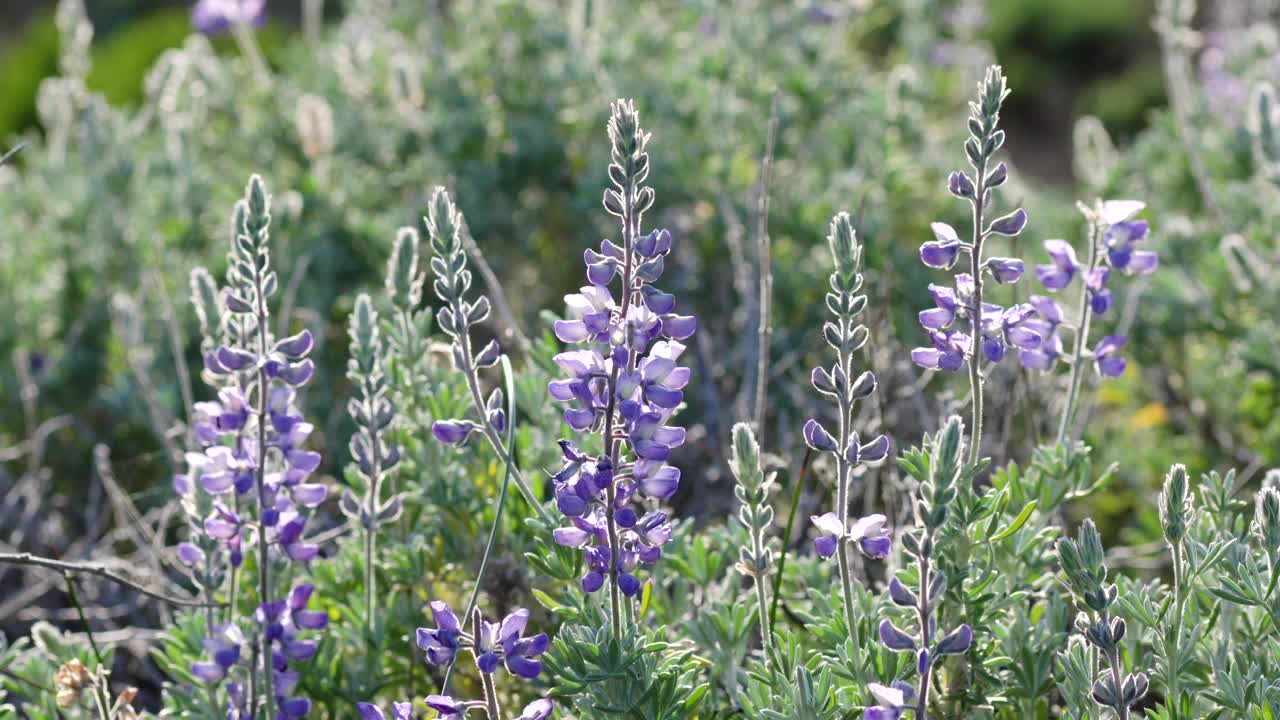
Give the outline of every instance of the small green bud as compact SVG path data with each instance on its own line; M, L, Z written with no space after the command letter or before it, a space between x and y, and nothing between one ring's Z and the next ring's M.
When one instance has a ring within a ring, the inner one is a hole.
M419 236L414 228L404 227L398 231L392 252L389 258L385 283L387 292L394 306L403 311L411 311L421 303L421 299L424 276L419 273Z
M437 254L452 260L455 254L461 254L461 216L445 188L436 187L428 204L428 213L424 220L427 233L433 248Z
M762 484L763 476L760 464L759 446L751 426L746 423L736 423L732 431L733 441L730 468L739 484L750 489L758 488Z
M1173 466L1166 476L1160 497L1159 508L1162 526L1165 538L1170 545L1178 545L1184 538L1194 513L1193 494L1189 491L1186 467L1180 463Z
M1280 491L1273 487L1265 487L1257 494L1256 517L1256 530L1264 549L1269 555L1273 556L1280 551Z
M861 284L858 275L862 259L862 247L857 237L850 214L846 212L841 212L834 216L829 225L828 241L836 271L846 286L857 279L856 286ZM843 287L839 288L848 292L856 291L856 287Z
M216 284L208 270L203 267L195 267L190 274L190 300L196 314L203 339L202 348L206 350L213 349L221 340L224 326L223 303Z

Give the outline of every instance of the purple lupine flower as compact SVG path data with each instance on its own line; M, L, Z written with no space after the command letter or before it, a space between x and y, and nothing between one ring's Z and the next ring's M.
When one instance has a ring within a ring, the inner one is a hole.
M245 638L238 626L233 623L224 623L213 628L214 634L204 640L203 645L211 660L193 662L190 667L192 675L203 682L214 683L223 679L231 668L240 662L241 650L245 643Z
M366 702L357 703L361 720L386 720L386 716L378 706ZM407 702L394 702L391 716L392 720L412 720L412 704Z
M446 445L461 446L466 442L472 433L480 430L480 426L470 420L437 420L432 423L431 430L433 437L438 441Z
M950 325L957 315L958 301L956 293L952 288L934 284L929 284L929 291L936 304L935 308L919 312L919 322L925 328L931 330L941 330Z
M203 565L206 560L206 556L205 552L195 545L189 542L183 542L178 545L176 554L180 562L189 568L194 568Z
M986 262L986 266L996 281L1001 284L1017 283L1024 273L1024 264L1021 259L1001 257L991 257Z
M849 536L850 540L857 543L862 553L868 557L878 559L882 559L888 556L891 548L891 534L884 526L887 519L883 514L873 514L859 519L850 527Z
M466 704L458 701L450 696L433 694L425 697L425 704L431 709L437 711L440 715L438 720L463 720L467 709Z
M1041 281L1049 291L1056 291L1067 287L1078 273L1082 276L1083 313L1075 325L1087 327L1088 314L1103 316L1113 304L1113 293L1107 286L1114 269L1130 275L1151 273L1159 266L1156 252L1135 249L1149 234L1148 222L1134 218L1146 207L1143 202L1131 200L1110 200L1096 204L1092 209L1081 206L1092 227L1090 238L1095 242L1089 249L1089 263L1079 263L1072 245L1061 240L1045 241L1045 247L1054 263L1038 268ZM1063 321L1062 308L1048 298L1033 296L1031 300L1038 314L1025 324L1043 336L1041 348L1025 350L1020 353L1021 363L1031 369L1048 370L1063 353L1063 346L1055 331ZM1109 335L1099 340L1093 351L1096 370L1105 377L1117 377L1125 371L1126 361L1118 354L1125 341L1123 336ZM1076 337L1074 354L1081 357L1090 337ZM1070 417L1072 407L1064 410L1064 418ZM1079 372L1079 367L1073 367L1073 374Z
M1119 377L1125 371L1127 364L1125 359L1118 354L1126 342L1126 337L1121 335L1109 335L1102 338L1095 347L1093 351L1096 366L1099 374L1112 378Z
M962 367L971 347L969 334L957 331L934 331L929 334L932 347L915 348L911 352L912 361L922 368L943 370L949 372L956 372Z
M1090 307L1093 313L1097 315L1105 314L1110 307L1112 298L1111 290L1106 287L1110 271L1105 265L1082 272L1084 286L1089 296Z
M1036 309L1036 315L1024 321L1023 326L1037 333L1041 338L1039 345L1033 348L1019 349L1019 358L1022 365L1028 369L1049 370L1063 351L1063 345L1056 329L1062 324L1064 317L1061 306L1049 297L1038 295L1032 295L1027 302Z
M426 652L427 661L435 665L445 665L453 661L463 636L458 618L446 603L437 600L430 603L436 625L436 629L418 628L416 632L417 645Z
M311 700L304 697L290 697L290 693L294 691L299 679L299 673L291 671L275 669L283 666L283 661L273 658L273 681L278 718L295 719L305 717L311 709Z
M528 622L529 610L519 609L506 616L499 627L497 638L501 644L503 661L509 672L530 679L537 677L541 670L541 661L537 659L548 647L548 637L544 632L528 638L521 636Z
M833 512L829 512L822 515L815 515L810 518L813 525L822 533L814 540L815 550L820 557L828 558L835 554L840 540L844 535L844 528L837 514Z
M887 518L881 514L873 514L859 519L850 525L847 534L843 524L836 513L830 512L821 515L810 516L811 521L821 534L814 540L815 550L820 557L828 558L835 554L841 541L855 542L862 553L868 557L876 559L887 557L891 548L891 535L884 527Z
M890 687L875 683L869 683L867 689L877 702L879 706L865 708L862 716L863 720L899 720L907 709L911 708L915 698L915 690L909 685L899 680L895 680Z
M938 655L962 654L968 651L973 641L973 630L968 624L962 624L949 634L937 642L934 652Z
M1036 312L1034 306L1027 304L1021 304L1006 308L991 304L984 304L982 346L983 352L989 361L998 363L1004 358L1006 346L1012 346L1020 350L1033 350L1039 347L1042 339L1040 334L1026 324Z
M326 613L306 610L314 587L308 583L293 587L286 600L261 603L255 613L255 619L265 636L272 645L272 667L284 676L289 662L309 660L315 655L318 645L316 640L302 637L303 631L318 631L327 628L328 617ZM291 676L285 674L286 686L276 688L277 695L283 698L289 691L287 683ZM295 709L303 707L298 700L290 700Z
M589 285L581 288L580 293L567 295L564 299L567 307L574 320L557 320L554 324L555 335L561 340L568 343L577 343L592 339L598 342L607 342L608 338L603 336L612 327L612 316L616 309L612 295L605 286L598 285Z
M602 586L611 553L590 552L598 544L608 545L606 494L613 488L615 521L621 528L617 553L620 588L629 595L639 591L639 581L629 571L636 563L653 564L671 535L665 514L648 513L642 521L627 502L634 496L667 499L678 489L680 471L665 464L672 450L684 443L685 429L668 424L690 379L690 370L677 363L686 346L678 341L693 332L695 320L674 314L675 298L647 284L660 275L663 257L671 250L671 234L663 229L637 238L632 244L634 270L640 280L639 304L629 305L625 319L606 285L627 265L626 250L605 240L599 253L587 250L588 280L593 284L565 298L573 319L556 322L556 334L564 342L589 344L587 348L561 352L554 361L569 377L549 382L548 391L553 399L571 404L563 413L566 424L579 431L597 429L603 422L613 397L632 458L621 456L634 482L618 483L610 457L587 458L571 441L560 441L565 464L553 476L558 509L571 520L571 526L555 529L552 537L562 546L583 548L588 554L588 573L582 585L589 593Z
M885 619L880 624L878 630L879 639L886 648L898 651L915 651L916 645L914 638L910 635L896 626L892 621Z
M198 0L192 9L192 24L196 31L205 34L215 34L225 32L236 24L256 26L261 25L266 15L266 0Z
M552 701L548 699L544 698L534 701L526 706L520 715L514 720L546 720L552 716L554 709Z
M890 581L888 588L889 594L892 601L897 606L902 607L915 608L918 603L918 596L909 588L895 575Z
M920 256L923 263L937 269L949 269L954 266L959 254L962 244L954 228L947 223L939 222L932 222L931 228L936 239L922 244L920 248Z
M1044 246L1053 263L1046 265L1037 266L1037 274L1044 287L1051 292L1063 289L1069 284L1081 267L1071 244L1063 240L1054 239L1044 241Z

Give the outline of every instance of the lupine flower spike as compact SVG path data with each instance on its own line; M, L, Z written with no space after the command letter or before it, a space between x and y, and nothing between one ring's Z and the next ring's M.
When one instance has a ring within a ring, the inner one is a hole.
M1034 313L1034 307L1023 303L1007 308L985 301L984 282L988 276L997 284L1018 283L1024 272L1023 260L1006 257L984 257L984 243L993 235L1016 236L1024 230L1028 216L1021 207L984 225L993 209L994 192L1008 180L1008 168L1004 162L994 163L994 156L1004 143L1004 131L998 128L1001 106L1008 92L1000 66L990 66L978 88L977 100L970 103L969 136L963 148L974 175L972 179L963 171L952 172L948 179L948 191L970 205L973 223L968 239L962 239L954 227L942 222L931 223L934 239L920 246L921 262L936 269L952 270L963 253L969 257L968 272L954 275L954 288L943 285L928 286L937 307L920 312L919 321L929 335L930 345L912 350L913 362L926 369L954 372L968 365L972 402L972 437L970 462L976 461L981 451L983 412L983 379L980 356L992 363L1000 363L1010 347L1026 352L1041 346L1042 336L1028 321Z
M269 302L280 287L269 255L269 199L261 179L254 175L233 215L227 288L219 295L211 277L202 270L192 273L192 295L203 333L205 378L218 390L218 400L195 404L193 436L204 450L187 454L188 472L173 479L189 516L204 515L200 534L179 547L178 558L192 569L202 587L211 591L238 571L246 544L257 545L257 637L247 640L237 619L215 625L209 615L208 659L192 663L192 675L206 683L220 683L248 656L260 659L261 667L246 670L262 677L261 697L245 697L241 683L227 683L229 714L234 718L259 705L284 718L300 718L309 712L310 700L291 695L298 678L289 663L311 659L318 646L308 633L326 628L327 614L307 609L314 588L308 584L295 585L284 600L273 599L273 566L281 562L309 563L320 551L304 537L307 510L321 504L327 495L325 485L308 481L322 458L302 446L313 428L296 409L296 389L310 381L315 368L308 356L315 344L309 330L275 341L269 330ZM217 567L216 561L224 557L228 568Z
M876 388L875 376L869 369L854 377L853 355L866 344L870 332L857 321L866 305L866 296L860 293L863 283L861 271L863 246L858 239L849 214L842 211L831 220L827 239L834 266L826 299L827 306L835 318L824 325L824 338L836 354L836 362L831 368L817 367L810 373L814 389L835 400L837 429L834 436L816 419L807 420L803 428L804 441L813 451L831 454L836 462L837 486L835 511L810 517L819 534L815 541L815 550L823 558L837 555L837 570L840 575L846 621L850 632L855 626L853 587L848 552L854 547L870 558L885 558L889 553L891 543L884 514L873 514L850 523L848 515L854 469L861 465L871 465L883 461L889 453L889 439L882 434L864 442L853 426L856 404L872 395Z
M467 231L464 217L444 188L438 186L433 193L424 223L434 256L430 264L435 279L433 287L437 296L444 304L437 312L437 325L449 338L454 367L464 375L472 402L472 411L479 422L464 418L442 419L434 421L431 430L434 438L445 445L462 446L476 432L483 436L502 462L507 463L510 451L501 435L505 427L503 391L497 388L486 398L482 392L478 374L480 370L498 365L502 350L494 339L477 352L472 341L471 329L488 318L492 309L488 297L482 294L468 301L472 280L465 249L464 235ZM512 479L517 488L544 521L550 524L554 520L516 465L510 462Z
M555 362L566 375L548 385L551 398L568 404L563 420L574 431L603 434L605 454L588 457L570 440L560 441L564 464L553 476L558 507L571 523L554 531L556 543L585 550L588 571L581 583L586 592L595 592L607 583L613 632L622 633L622 598L637 595L642 586L634 572L638 566L656 563L673 532L666 513L655 510L637 512L632 503L645 499L666 500L677 491L680 472L666 463L672 450L684 443L685 429L668 424L682 402L691 371L677 363L697 325L694 317L677 314L675 296L656 288L674 241L667 229L641 234L641 218L654 201L653 189L643 184L649 173L648 136L642 129L633 102L621 99L612 104L608 132L612 147L609 174L613 187L604 191L604 208L621 220L622 245L604 239L598 251L585 251L587 286L565 298L570 317L555 323L555 334L564 342L582 346L556 355ZM616 278L620 286L616 296L610 288Z

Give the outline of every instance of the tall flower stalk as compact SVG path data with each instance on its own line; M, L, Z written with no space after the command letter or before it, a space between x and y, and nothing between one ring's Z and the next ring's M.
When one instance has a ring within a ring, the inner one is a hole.
M184 507L207 512L202 528L205 539L180 545L179 558L208 579L223 577L211 569L212 556L207 550L215 546L230 566L230 595L235 598L235 570L243 560L242 547L247 541L257 544L257 607L253 617L259 629L251 644L244 636L232 601L227 622L207 628L210 660L192 664L192 675L208 684L219 683L239 664L242 646L249 644L252 656L248 669L248 693L239 682L227 683L228 718L256 717L260 712L291 718L303 717L310 709L309 699L291 696L298 674L288 670L290 661L310 659L316 652L316 642L302 637L303 631L324 629L328 615L307 609L313 586L296 584L282 601L273 599L273 561L279 559L305 564L317 557L320 548L304 540L305 509L319 505L326 497L325 485L306 481L320 463L320 455L301 446L313 428L296 410L296 388L310 381L315 368L308 356L315 342L307 330L275 342L270 334L268 301L279 288L269 251L270 202L260 177L253 176L234 214L227 288L216 301L213 283L206 273L193 273L193 294L206 336L205 376L219 391L218 402L196 403L194 434L204 451L188 454L189 473L175 478L175 488L184 496Z
M1174 630L1168 642L1166 677L1168 681L1166 706L1180 708L1180 685L1181 673L1177 663L1181 650L1183 626L1186 620L1184 613L1188 590L1189 568L1185 560L1185 543L1189 527L1195 518L1194 495L1189 488L1188 475L1185 465L1177 464L1172 467L1166 476L1159 500L1160 519L1165 540L1171 549L1174 581L1172 613L1169 617Z
M364 497L358 500L349 490L342 498L341 506L345 514L358 523L365 536L365 624L367 632L373 633L376 590L375 554L378 525L395 520L400 511L399 495L394 495L384 503L382 499L384 482L394 471L400 460L400 449L390 438L396 409L388 396L388 388L384 367L384 350L379 328L379 319L368 294L360 294L357 299L349 321L350 354L347 377L356 385L356 396L349 401L348 410L358 429L349 443L357 474L364 482Z
M886 618L879 624L879 639L890 650L914 653L918 675L917 688L909 693L902 693L902 705L914 702L915 720L924 720L928 717L932 673L942 656L967 653L973 641L973 630L968 624L962 624L938 640L935 635L940 600L947 587L946 577L933 563L940 531L949 518L950 504L957 498L957 487L964 477L964 436L962 420L953 415L929 443L928 479L921 484L914 507L917 529L903 536L903 548L916 566L917 585L914 590L896 576L891 579L888 590L892 604L906 609L913 615L917 629L915 637ZM879 697L889 689L877 686L870 689ZM890 717L869 714L867 718Z
M975 177L971 178L963 170L950 173L948 191L970 204L972 224L969 240L964 242L950 225L938 221L931 225L936 240L924 244L919 251L923 262L933 268L952 269L963 251L969 258L969 273L955 275L955 289L934 285L929 288L938 307L920 313L920 324L930 332L931 347L916 348L911 356L920 367L954 372L967 363L971 391L972 433L969 462L975 462L981 456L984 393L982 369L978 345L989 362L998 363L1004 358L1007 345L1023 349L1037 348L1041 338L1024 325L1034 310L1025 304L1007 308L984 302L985 276L989 274L996 283L1015 283L1022 277L1024 266L1020 259L1001 257L984 258L984 244L992 235L1017 236L1026 227L1027 215L1021 207L986 224L993 207L994 191L1009 179L1005 162L993 163L994 156L1004 143L1005 133L997 127L1002 103L1009 92L1000 66L990 66L978 87L977 101L970 103L969 136L963 147ZM950 328L956 319L967 320L968 332Z
M811 373L811 384L821 393L835 400L838 428L835 437L815 419L808 420L803 427L804 442L814 451L831 454L836 464L837 486L835 511L810 518L821 534L815 541L816 552L824 558L836 554L847 627L851 633L856 626L850 553L855 546L868 557L885 558L891 547L890 535L884 527L887 518L881 514L870 515L850 524L849 509L853 469L860 464L873 464L882 461L889 452L889 439L882 434L864 444L853 426L856 404L870 396L876 389L875 375L868 369L854 378L853 355L866 344L870 331L857 320L866 307L867 297L861 293L863 278L861 271L863 246L858 239L849 214L843 211L831 219L827 238L834 265L825 302L835 320L826 322L823 329L824 338L838 357L830 370L817 366Z
M554 476L558 509L570 519L571 526L557 529L553 534L558 544L585 549L589 566L582 587L592 593L607 581L613 636L621 637L623 625L622 598L637 595L642 585L632 572L638 563L648 565L657 561L672 532L666 513L652 509L641 516L631 506L634 499L669 499L678 487L680 472L666 463L672 449L684 443L685 429L666 424L681 404L691 370L677 364L685 340L696 330L696 318L675 314L676 298L652 285L661 277L673 240L668 230L655 230L641 236L641 216L654 203L654 189L643 184L649 173L648 134L643 131L633 101L621 99L612 103L607 127L611 145L610 183L603 196L604 208L621 220L622 246L604 239L599 251L585 250L588 285L565 299L572 317L554 324L558 339L587 347L558 354L554 361L568 376L548 384L552 399L570 404L563 417L572 430L600 435L604 454L591 458L569 440L560 441L565 464ZM622 282L617 299L609 288L615 276Z
M737 423L733 429L732 457L730 467L736 479L735 494L741 504L737 515L750 535L750 545L740 549L737 567L741 573L751 578L756 596L757 614L761 643L767 662L773 663L774 642L769 609L769 576L773 563L773 553L768 544L768 533L774 520L774 511L769 501L774 479L772 473L766 474L762 466L759 445L749 423Z
M510 463L510 451L500 434L505 426L505 413L492 409L502 407L501 390L495 390L486 401L482 392L478 375L479 370L497 365L501 351L496 340L491 341L477 353L472 343L471 328L489 317L491 307L488 298L481 294L473 302L466 299L472 281L464 245L465 220L444 188L438 186L431 197L425 224L431 246L435 254L430 264L436 279L433 286L437 296L444 304L437 313L437 325L450 337L454 365L464 376L472 401L472 408L482 422L463 419L436 420L432 427L433 436L443 443L460 446L475 432L482 433L502 463ZM524 476L512 466L512 480L526 500L547 524L555 522Z

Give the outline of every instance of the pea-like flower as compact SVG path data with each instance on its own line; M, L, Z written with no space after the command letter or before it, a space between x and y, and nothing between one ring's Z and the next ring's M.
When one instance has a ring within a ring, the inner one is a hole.
M899 720L905 711L911 707L916 694L914 688L899 680L895 680L890 687L873 682L867 685L868 690L877 702L878 706L868 707L863 711L862 720Z
M224 623L213 628L214 634L204 640L204 647L211 660L193 662L190 667L193 676L204 682L217 682L223 679L231 668L239 663L241 656L241 649L245 644L245 637L237 625L233 623Z
M1122 335L1109 335L1102 338L1095 347L1093 351L1096 367L1100 375L1113 378L1121 376L1126 368L1128 362L1118 353L1126 341L1126 337Z
M467 647L475 657L477 667L482 673L493 674L502 663L511 673L527 678L535 678L541 671L540 657L548 647L548 637L542 633L529 637L522 637L530 615L527 609L518 609L509 614L499 623L485 621L477 615L475 634L463 631L457 617L443 601L433 601L431 607L437 625L436 629L418 628L416 636L418 646L426 652L427 661L436 665L447 665L453 661L459 648Z
M939 269L950 269L956 263L962 244L955 230L951 225L941 222L933 222L930 227L936 239L921 245L920 250L920 256L923 263L931 267Z
M418 628L416 632L417 646L426 652L427 661L435 665L444 665L452 662L463 638L463 634L457 617L446 603L437 600L430 603L436 625L436 629Z
M883 514L873 514L859 519L852 524L846 534L843 524L836 513L830 512L821 515L811 516L811 521L821 534L814 540L815 550L820 557L828 558L835 554L841 541L856 543L860 551L868 557L878 559L887 557L891 549L892 543L891 535L884 525L887 519Z
M1044 287L1051 292L1063 289L1069 284L1081 268L1074 249L1072 245L1064 240L1054 239L1044 241L1044 247L1051 259L1051 264L1037 266L1037 274Z
M379 707L370 703L363 702L358 704L358 708L361 720L386 720L387 717ZM391 720L412 720L412 704L407 702L397 702L392 704L393 709L391 715Z
M215 34L228 31L235 23L253 26L259 25L265 20L266 0L199 0L192 8L192 24L197 31L204 34Z

